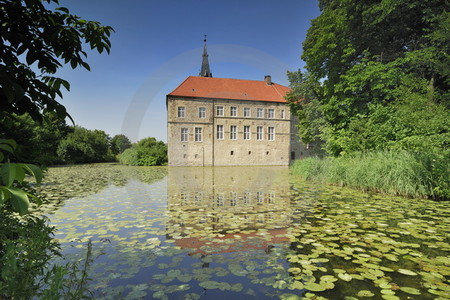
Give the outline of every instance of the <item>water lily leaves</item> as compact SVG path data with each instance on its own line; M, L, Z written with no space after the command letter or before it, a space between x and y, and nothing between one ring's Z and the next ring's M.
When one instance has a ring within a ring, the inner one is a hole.
M285 289L287 286L288 285L286 281L282 280L279 280L275 282L275 284L274 282L272 286L277 289Z
M202 288L232 292L256 298L263 293L268 297L300 299L293 291L307 290L303 298L325 299L313 293L327 291L327 295L331 300L337 295L333 293L334 284L345 285L349 280L356 289L339 290L339 297L350 300L372 297L395 300L405 296L421 296L416 292L433 294L444 299L449 293L447 280L450 275L449 244L447 240L450 233L449 203L437 203L424 199L420 201L373 194L369 196L345 189L311 185L295 180L274 198L270 194L272 190L284 185L271 183L260 179L277 173L273 170L256 173L252 180L240 180L237 174L232 175L235 183L231 184L219 173L236 172L230 167L225 171L217 170L214 190L217 194L212 194L206 175L210 170L178 170L172 179L157 181L151 178L164 177L168 170L154 176L144 176L135 168L126 169L120 166L103 168L108 174L103 174L100 167L85 167L79 170L91 174L86 176L70 170L64 176L65 168L49 169L51 183L43 193L51 194L54 202L47 204L52 224L59 228L56 237L61 241L64 253L77 253L72 257L79 259L84 249L82 241L103 239L111 241L96 251L106 253L101 260L92 264L93 290L114 289L126 278L131 282L143 282L135 277L145 275L152 283L146 290L131 284L122 289L124 299L138 296L169 299L171 294L182 291L185 299L198 299ZM257 191L245 195L241 185L247 182L257 186ZM73 182L64 184L52 185L59 176ZM175 184L181 175L190 183L183 185ZM125 179L127 171L137 180ZM140 179L149 177L150 186ZM115 187L118 177L125 180ZM248 174L248 169L241 169L240 174ZM196 175L202 184L196 186ZM79 194L83 188L90 191ZM259 204L256 192L261 195ZM196 189L190 194L191 185ZM90 182L83 187L83 181ZM401 288L397 284L409 286Z
M318 283L312 282L305 282L304 284L304 288L307 290L314 292L319 292L332 289L336 286L331 282L327 281L322 281Z
M373 297L375 294L368 290L360 290L357 294L357 296L362 297Z
M293 268L289 268L287 271L291 273L296 274L301 273L301 269L297 267L291 267Z
M350 274L346 273L339 273L338 276L341 280L348 282L352 280L353 278Z
M296 289L300 290L304 289L304 286L302 282L300 281L294 280L296 281L293 281L291 285L288 287L291 289Z
M320 281L325 282L334 282L338 280L337 278L331 275L324 275L320 277Z
M303 299L303 298L297 295L288 293L284 293L279 296L281 300L298 300Z
M421 293L418 289L409 287L400 287L400 290L406 293L414 295L420 295Z
M210 280L208 281L204 281L199 283L199 286L203 288L208 290L213 289L221 289L223 290L227 288L227 287L230 288L231 286L227 283L219 282Z
M397 272L398 272L405 275L414 276L418 275L418 274L410 270L404 269L398 269Z
M382 297L383 299L388 300L399 300L402 298L397 297L399 296L387 294L383 294Z

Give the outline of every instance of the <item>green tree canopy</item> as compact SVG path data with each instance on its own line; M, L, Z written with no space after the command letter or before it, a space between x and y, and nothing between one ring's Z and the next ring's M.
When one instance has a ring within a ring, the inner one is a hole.
M132 144L128 137L123 134L117 134L119 135L115 135L111 140L111 149L114 155L115 154L116 155L121 153L126 150L126 149L131 148Z
M69 90L70 86L68 82L54 75L63 64L70 64L71 68L82 67L89 70L89 66L85 60L87 54L83 49L84 43L99 52L110 51L109 35L114 30L108 26L101 26L99 22L84 20L77 16L70 13L67 8L61 7L51 10L45 6L58 5L58 0L0 0L0 35L2 42L2 46L0 50L0 119L3 120L13 113L20 115L28 112L34 120L41 120L44 112L56 112L59 117L65 118L67 113L64 107L57 101L57 97L62 97L61 87Z
M61 141L56 152L61 160L66 163L91 163L111 161L112 159L112 154L109 145L109 137L103 130L90 130L77 126L76 125L73 132L68 134L66 138Z
M319 0L321 15L313 20L303 45L304 51L302 57L306 63L307 73L291 73L290 78L293 91L288 97L300 117L300 132L306 140L320 139L324 141L324 147L328 153L335 155L355 150L381 149L403 147L417 149L418 142L411 143L411 139L433 140L432 145L438 149L448 149L450 125L442 116L449 115L450 99L450 14L448 0L421 1L417 0L361 0ZM413 127L406 117L408 113L415 120L427 119ZM423 149L427 150L426 143L422 143Z

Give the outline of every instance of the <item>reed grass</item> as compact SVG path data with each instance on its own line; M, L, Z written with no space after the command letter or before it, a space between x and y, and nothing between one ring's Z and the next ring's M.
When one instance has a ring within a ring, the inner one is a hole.
M303 177L308 180L322 183L353 187L366 191L372 191L418 198L450 199L450 155L433 153L415 153L401 150L396 151L357 152L346 156L321 158L313 157L296 161L292 167L292 173Z

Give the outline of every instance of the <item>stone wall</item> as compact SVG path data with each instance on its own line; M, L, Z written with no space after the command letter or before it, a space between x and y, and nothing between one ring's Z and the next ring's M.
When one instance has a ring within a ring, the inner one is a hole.
M167 96L168 126L169 166L198 166L255 165L289 165L291 157L299 158L306 152L298 140L297 131L294 126L288 106L283 103L256 101L211 99L185 98ZM188 128L188 141L181 141L181 128ZM202 134L202 141L195 141L195 128L201 128ZM223 125L223 139L217 137L217 125ZM249 139L244 139L244 126L249 126L250 130ZM262 127L263 135L261 140L257 139L257 127ZM178 117L178 107L184 107L185 113L184 117ZM232 139L231 132L231 126L236 126L236 139ZM217 106L223 107L223 116L216 115ZM273 140L269 140L269 126L274 130ZM199 111L200 107L205 109L205 116L200 118ZM250 109L250 116L244 116L244 108ZM264 111L262 117L257 116L258 107ZM232 116L232 108L236 109L236 116ZM269 115L269 110L273 110L273 116Z

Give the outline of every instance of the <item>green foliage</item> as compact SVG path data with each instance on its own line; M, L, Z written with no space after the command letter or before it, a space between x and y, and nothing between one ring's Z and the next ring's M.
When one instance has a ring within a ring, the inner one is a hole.
M149 137L141 140L130 148L125 150L122 154L119 155L119 161L123 164L137 166L151 166L162 165L167 163L167 145L161 141L157 141L154 137Z
M436 199L450 199L450 153L443 154L425 153L416 153L400 150L396 151L356 152L349 155L339 157L315 158L308 158L294 162L292 169L293 173L301 176L308 180L358 188L368 191L379 191L385 193L424 198L429 197Z
M21 217L13 216L8 212L0 209L0 251L0 298L5 299L29 299L33 297L41 286L42 282L35 280L45 272L47 264L52 257L58 254L58 245L51 235L54 233L54 228L47 225L45 218L38 218L28 215Z
M12 154L18 145L12 140L8 140L0 139L0 210L3 209L10 211L16 212L22 215L28 213L28 209L30 205L29 197L33 199L38 203L40 203L40 199L20 188L22 184L24 184L26 175L33 176L38 184L42 181L43 173L41 169L34 165L29 164L9 163L3 163L2 161L6 158L5 154Z
M109 36L113 29L108 26L102 26L97 22L84 20L77 16L70 14L68 9L61 7L51 10L47 9L44 3L55 5L59 4L57 0L19 1L12 0L1 0L0 18L2 22L0 29L0 36L4 43L0 55L0 101L2 115L0 120L13 113L20 115L27 113L35 120L42 120L42 111L49 112L55 112L63 120L67 115L65 107L56 101L57 96L62 98L61 87L69 91L70 86L68 82L60 78L53 76L63 64L70 64L71 68L81 67L90 69L84 59L87 55L82 46L85 44L101 53L105 49L109 54L110 46Z
M302 58L306 61L307 74L293 73L289 77L293 91L288 98L300 119L299 128L303 141L323 140L326 153L336 156L355 151L386 149L407 149L415 151L448 151L450 123L445 116L450 115L450 54L450 16L448 3L442 0L422 1L390 0L378 2L358 1L323 0L318 2L323 13L313 21L303 46L304 50ZM307 100L296 103L295 97Z
M55 299L69 299L73 300L84 299L95 299L92 294L92 292L88 289L87 284L90 280L88 276L88 272L95 259L92 252L92 242L90 239L87 244L87 249L85 258L81 260L72 263L68 263L64 266L56 265L52 267L52 269L47 272L45 278L43 278L43 282L45 282L46 288L38 291L39 299L46 299L50 300Z
M56 152L61 160L66 163L89 163L104 162L113 160L112 154L109 145L109 137L103 130L90 130L77 126L76 125L73 132L68 134L66 138L61 141Z
M54 113L47 113L43 115L44 120L40 122L35 121L27 114L19 116L15 115L11 115L8 122L4 122L0 124L0 136L9 137L15 140L18 145L14 155L11 160L42 165L52 165L61 162L58 157L56 151L60 141L70 132L74 130L67 125L65 121L61 119Z
M111 149L113 154L115 155L120 154L126 150L126 149L131 148L132 144L128 137L122 134L117 134L119 135L115 135L111 140Z

